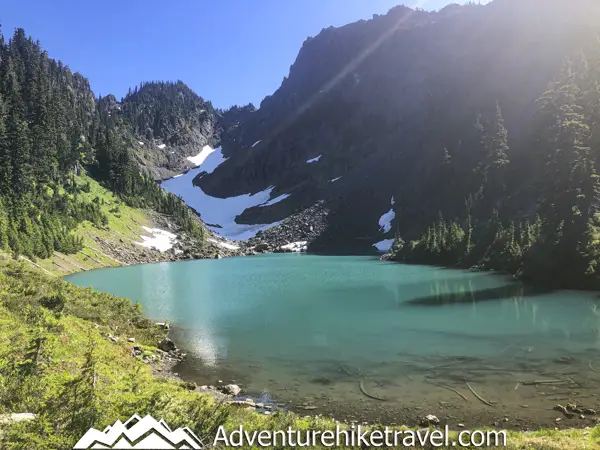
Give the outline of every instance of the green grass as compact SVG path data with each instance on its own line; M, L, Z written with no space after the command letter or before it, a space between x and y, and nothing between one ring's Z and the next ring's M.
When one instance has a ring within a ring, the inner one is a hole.
M154 377L150 365L131 355L132 345L140 345L146 355L157 354L155 346L165 333L142 316L140 308L128 300L71 285L59 279L49 277L21 262L0 260L0 414L28 412L38 414L34 421L0 425L0 449L49 450L70 448L92 426L101 430L119 419L124 421L135 413L164 419L172 427L188 426L208 443L212 443L218 427L222 425L231 431L242 425L246 431L275 430L333 430L336 424L332 419L317 417L300 417L294 414L282 412L267 416L236 407L217 404L212 397L187 390L185 383ZM541 431L533 433L509 432L508 449L600 449L600 427L592 430ZM117 343L107 338L109 334L119 338ZM136 344L127 343L129 337L136 338Z
M91 203L97 201L102 211L108 218L108 223L106 227L98 228L88 221L83 221L73 233L83 238L84 249L79 253L67 255L57 252L50 258L34 262L53 275L62 276L78 271L123 265L118 259L103 252L100 245L93 237L97 237L118 246L129 245L140 240L139 236L144 233L142 226L150 226L150 220L145 210L129 207L110 191L102 186L95 180L84 174L76 178L77 185L83 186L89 183L90 188L89 192L79 192L78 200Z

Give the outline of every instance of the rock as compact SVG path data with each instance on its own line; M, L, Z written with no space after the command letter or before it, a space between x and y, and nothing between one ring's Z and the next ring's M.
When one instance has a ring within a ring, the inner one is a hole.
M458 427L464 428L465 425L462 423L458 423Z
M569 418L573 416L573 414L569 412L568 408L558 404L553 409L553 410L561 412L567 417Z
M582 413L589 415L596 415L597 413L597 411L593 409L589 408L583 409Z
M572 357L568 356L563 356L554 360L554 362L561 364L571 364L574 360Z
M256 252L263 252L270 251L271 248L269 244L262 242L253 247Z
M182 383L181 381L181 386L188 390L192 391L196 390L197 386L195 382L189 381L183 381Z
M128 339L128 342L133 343L137 342L136 341L135 338L132 337Z
M436 426L440 424L440 420L435 415L429 414L421 421L421 425L423 426L427 426L432 425Z
M115 343L117 343L119 340L119 338L111 335L110 333L108 336L109 340L110 340Z
M176 350L176 347L172 340L168 338L165 338L158 343L158 348L166 352L172 352Z
M241 389L238 385L234 384L227 384L229 385L219 386L217 389L221 392L227 395L229 395L236 396L240 394L242 390Z
M13 422L20 422L33 420L36 418L36 414L30 413L11 413L13 414L1 415L0 416L0 424L4 423Z
M168 330L169 330L169 324L165 322L159 322L154 324L157 326L158 326L163 329Z

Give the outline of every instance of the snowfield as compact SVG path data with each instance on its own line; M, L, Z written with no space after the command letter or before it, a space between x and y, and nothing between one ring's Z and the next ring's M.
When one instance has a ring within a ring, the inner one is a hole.
M290 194L283 194L263 204L259 205L261 207L266 207L282 201L290 196Z
M200 166L206 159L209 156L214 152L217 150L211 148L211 147L207 145L205 146L204 146L200 153L199 153L195 156L191 156L186 158L196 166Z
M258 145L261 141L262 140L259 140L255 142L251 147L252 148L253 148Z
M375 247L381 252L388 252L392 248L394 241L394 239L388 239L381 241L374 244L372 245Z
M192 181L196 175L205 172L210 173L226 160L223 156L220 147L205 156L202 163L182 176L167 180L161 184L164 189L181 198L191 207L198 212L207 226L221 236L233 240L244 240L254 237L258 232L275 226L280 223L248 225L235 223L235 219L246 209L268 203L274 186L254 194L247 194L226 198L219 198L210 196L203 192L201 188L193 185Z
M316 157L308 160L305 162L309 164L316 162L318 162L322 156L323 155L320 155Z
M161 144L157 146L158 148L162 150L162 149L166 148L166 144Z
M335 182L342 178L342 176L335 178L328 181L331 183Z
M237 250L241 247L235 245L224 242L219 241L215 239L209 238L208 241L216 244L224 248L232 250Z
M139 236L142 238L142 242L135 242L135 244L148 248L157 250L163 252L170 250L175 242L176 242L177 236L174 234L164 230L142 226L142 227L148 234L149 232L150 236Z

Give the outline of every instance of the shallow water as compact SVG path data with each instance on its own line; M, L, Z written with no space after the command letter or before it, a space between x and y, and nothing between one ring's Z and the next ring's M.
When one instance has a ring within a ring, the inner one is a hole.
M140 301L147 316L175 324L174 338L191 358L177 370L201 384L213 384L218 380L236 380L247 393L268 395L296 407L306 402L320 411L351 418L388 421L435 411L450 421L482 422L512 414L517 419L531 424L554 420L553 404L574 400L596 409L600 374L591 369L600 366L600 312L596 293L570 292L541 293L505 277L485 273L386 263L367 257L333 257L289 254L143 265L74 274L66 280ZM559 383L533 386L516 383L551 378ZM492 406L481 403L468 389L466 382ZM361 379L366 392L387 401L367 398L358 385ZM469 399L465 400L446 387L455 388Z

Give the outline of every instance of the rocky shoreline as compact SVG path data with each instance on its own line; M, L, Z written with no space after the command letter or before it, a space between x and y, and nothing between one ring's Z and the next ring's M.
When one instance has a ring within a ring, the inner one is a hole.
M327 217L330 211L325 207L323 201L316 204L302 211L291 216L276 226L267 230L259 232L255 237L241 243L241 248L244 254L300 252L307 251L313 241L324 232L327 225Z
M133 244L129 246L122 242L120 247L103 242L99 243L108 254L120 257L125 265L173 261L204 259L217 259L238 256L248 256L269 253L279 253L304 252L308 250L312 242L320 236L327 226L327 217L329 212L321 201L313 206L291 216L272 228L258 232L256 236L245 241L233 241L219 236L212 230L206 228L206 239L202 246L182 232L164 216L157 214L152 214L152 223L154 227L168 231L177 235L177 239L172 248L164 252L147 249Z
M299 381L284 386L274 379L260 392L254 392L246 386L243 374L240 380L227 380L235 374L220 375L200 369L201 362L191 355L173 365L171 376L191 382L205 382L214 378L213 385L198 386L197 391L215 396L224 402L269 413L277 410L293 412L301 416L330 417L345 423L392 425L402 425L411 427L448 426L452 429L472 429L489 428L528 432L540 429L587 429L600 425L600 417L595 393L575 392L570 401L562 402L553 390L556 386L522 386L521 389L529 389L531 397L524 403L518 403L503 397L504 386L488 386L484 392L480 386L476 386L477 391L472 395L467 388L459 388L464 394L429 384L414 384L415 395L410 395L398 403L374 394L381 390L376 381L361 377L351 377L333 390L333 383L326 383L330 390L322 393L313 392ZM358 393L362 390L363 395L349 397L338 390L341 385ZM229 391L228 383L235 383L236 391ZM478 398L482 393L487 399ZM219 375L225 380L216 380ZM326 382L320 379L314 381Z

